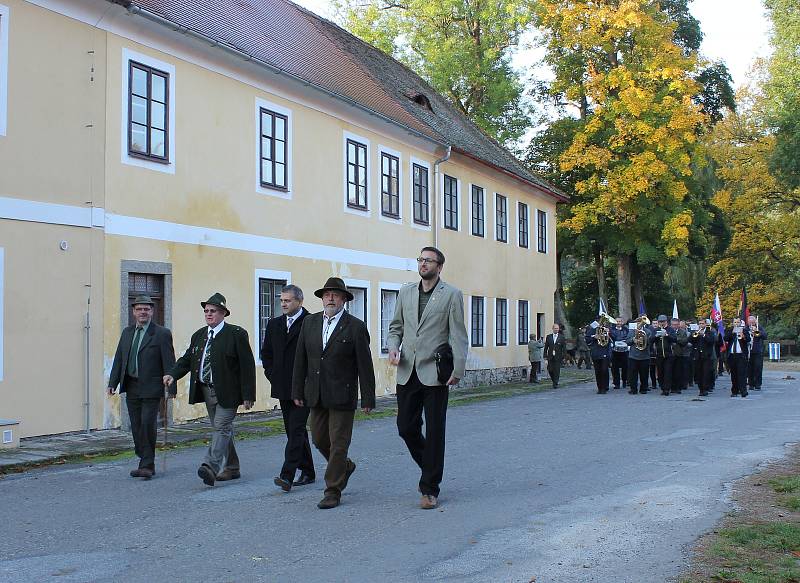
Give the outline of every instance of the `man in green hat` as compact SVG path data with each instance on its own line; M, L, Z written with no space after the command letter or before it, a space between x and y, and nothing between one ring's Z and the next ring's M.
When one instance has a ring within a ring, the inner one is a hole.
M139 295L131 303L135 323L123 329L115 355L107 388L108 395L113 395L119 385L120 393L125 392L127 405L136 454L140 459L138 468L130 472L130 476L151 479L155 473L155 448L157 436L157 423L159 406L164 394L161 377L175 364L175 358L171 333L169 329L158 325L152 321L154 303L148 295ZM166 393L170 398L174 396L174 388L172 393Z
M206 301L202 303L206 325L192 335L188 349L163 378L164 385L169 386L190 372L189 404L205 403L214 432L203 462L196 473L206 485L213 486L216 481L237 480L240 476L239 460L234 444L233 423L238 407L242 405L249 410L255 401L256 374L254 358L246 330L224 320L231 313L226 306L226 299L221 293L215 293Z

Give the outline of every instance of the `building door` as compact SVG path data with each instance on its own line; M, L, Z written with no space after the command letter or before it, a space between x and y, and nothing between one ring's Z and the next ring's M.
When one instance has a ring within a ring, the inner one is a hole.
M544 334L545 328L545 313L537 313L536 330L537 338L542 338Z
M164 326L164 275L159 274L128 272L128 305L137 295L149 295L154 303L153 321L159 325ZM132 309L128 309L128 325L134 325Z

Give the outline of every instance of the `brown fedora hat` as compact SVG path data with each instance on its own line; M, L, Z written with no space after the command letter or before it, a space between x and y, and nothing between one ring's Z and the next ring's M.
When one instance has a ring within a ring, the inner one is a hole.
M205 309L206 304L211 304L220 307L225 310L226 316L230 315L230 312L226 305L226 299L221 293L217 292L212 295L207 301L201 302L201 306Z
M348 290L346 285L342 279L337 277L330 277L326 282L325 286L319 289L314 292L317 297L322 298L325 291L338 291L344 294L348 301L352 301L354 297L352 293Z

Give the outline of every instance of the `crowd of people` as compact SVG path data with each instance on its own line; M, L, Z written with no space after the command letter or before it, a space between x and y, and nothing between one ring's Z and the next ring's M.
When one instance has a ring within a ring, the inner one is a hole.
M630 394L646 394L650 389L660 391L661 395L679 394L691 387L696 387L700 396L706 396L715 389L718 377L727 371L731 381L731 396L747 397L749 390L760 391L767 334L756 316L749 315L746 319L734 318L728 326L701 316L694 320L683 320L661 314L652 323L646 315L627 321L602 314L590 325L580 328L575 342L568 341L558 323L553 325L552 333L541 339L531 334L528 348L531 365L530 382L538 384L543 360L553 387L558 388L561 367L569 364L594 369L598 394L607 394L611 385L615 389L627 389Z

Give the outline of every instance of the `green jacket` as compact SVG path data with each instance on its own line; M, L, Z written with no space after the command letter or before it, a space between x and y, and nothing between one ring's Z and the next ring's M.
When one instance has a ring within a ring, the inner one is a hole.
M530 340L528 343L528 353L530 362L539 362L542 360L544 347L544 340Z

